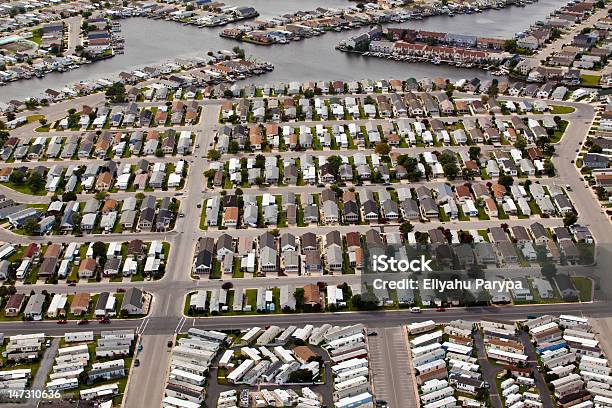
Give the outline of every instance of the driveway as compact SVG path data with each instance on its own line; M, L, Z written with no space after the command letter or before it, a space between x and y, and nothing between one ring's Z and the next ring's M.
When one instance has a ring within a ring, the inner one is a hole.
M493 408L502 408L503 406L501 399L496 386L496 382L497 374L501 371L500 367L492 363L488 360L484 345L484 338L481 331L476 331L474 335L475 345L477 350L478 362L483 373L483 378L490 384L489 390L491 402Z

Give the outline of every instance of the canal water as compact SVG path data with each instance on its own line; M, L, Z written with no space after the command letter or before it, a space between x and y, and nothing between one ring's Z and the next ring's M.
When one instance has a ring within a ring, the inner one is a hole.
M52 73L43 78L11 83L0 88L0 101L5 102L14 99L22 100L30 96L38 96L48 88L58 89L66 85L86 80L110 77L119 73L188 56L205 55L209 50L226 49L239 45L245 49L247 54L273 63L276 70L263 76L249 79L254 82L261 83L296 80L319 80L377 78L397 78L445 76L451 79L488 76L486 72L440 65L400 62L347 54L333 49L341 40L357 34L359 30L335 32L285 45L258 46L219 37L218 33L223 28L201 29L172 22L140 18L121 20L122 35L125 39L125 52L107 60L98 62L64 73ZM536 21L545 19L551 12L565 4L564 0L541 0L524 8L512 7L500 10L488 10L478 14L434 17L419 21L411 21L401 24L402 27L504 38L511 37L517 32L525 30ZM263 18L279 15L299 10L307 10L319 7L341 7L351 3L345 0L232 0L231 5L252 5L257 8Z

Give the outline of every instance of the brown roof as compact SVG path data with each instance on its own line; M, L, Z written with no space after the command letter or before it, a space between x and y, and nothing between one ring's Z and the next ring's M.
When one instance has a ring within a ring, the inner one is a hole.
M115 209L117 204L117 202L115 199L107 198L105 201L101 211L104 213L109 212Z
M17 293L12 295L11 295L6 304L5 309L11 309L9 308L16 309L21 307L25 296L25 295L21 293Z
M506 191L506 190L505 186L495 183L497 184L493 184L491 188L495 197L502 197L505 195Z
M354 201L356 202L356 196L354 192L350 191L345 191L343 194L342 199L343 197L343 202Z
M96 184L102 183L108 185L110 185L112 180L112 176L110 172L105 172L101 174L100 174L97 179Z
M355 232L353 231L346 234L346 238L347 246L348 248L355 247L361 247L360 234L361 233Z
M90 294L85 292L83 293L79 293L75 294L72 300L70 307L72 312L79 311L84 311L88 309L90 300Z
M321 298L320 291L318 285L314 284L309 284L304 286L304 304L313 306L319 304L317 305L321 305Z
M91 271L95 271L97 264L97 263L94 259L90 258L86 258L86 259L82 261L79 267L80 272L81 271L86 270Z
M456 187L456 192L458 197L463 198L461 197L471 198L471 193L468 185L460 185Z
M238 219L238 208L236 207L229 207L225 209L224 221L237 221Z
M144 253L143 245L143 241L136 239L131 241L128 244L128 255L140 255Z
M44 258L48 258L53 257L58 258L60 254L61 250L61 246L58 244L52 244L50 245L49 245L44 255Z
M29 244L25 251L24 250L23 258L31 258L35 256L38 253L39 249L38 245L34 243L30 243L32 244Z
M302 362L307 362L310 358L315 357L318 355L312 351L308 346L298 346L293 349L293 352L297 359Z
M490 344L503 347L509 347L515 350L522 352L523 348L522 343L514 341L508 340L504 340L493 338L487 338L485 341Z

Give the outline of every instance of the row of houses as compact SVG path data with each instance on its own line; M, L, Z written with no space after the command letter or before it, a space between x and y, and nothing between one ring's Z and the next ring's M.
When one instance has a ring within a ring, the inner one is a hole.
M90 132L68 136L37 137L32 139L9 138L4 144L0 157L5 161L12 158L16 161L33 161L59 159L65 160L78 159L96 159L100 160L114 157L118 159L133 156L151 156L180 155L185 156L191 153L193 136L189 131L177 132L173 129L169 129L163 132L152 130L145 132L141 131L127 132L115 132L103 131L99 136L94 132Z
M59 279L67 279L76 281L80 278L85 279L93 279L99 276L115 276L119 275L128 276L136 275L157 276L163 273L167 252L166 244L159 241L148 243L136 239L125 243L113 242L105 246L105 254L94 253L94 242L83 248L80 243L39 245L33 242L23 249L18 260L11 261L10 256L19 249L11 244L3 244L0 265L0 279L16 279L22 281L33 278L29 276L35 274L35 278L49 282ZM105 263L99 263L97 258L106 259Z
M134 164L126 163L119 165L110 159L102 164L95 163L84 166L73 164L66 166L59 164L52 164L48 166L41 165L34 167L23 166L19 167L5 167L0 170L0 182L15 182L20 185L34 176L44 179L44 190L53 194L84 192L92 192L124 191L130 189L137 191L142 191L146 189L163 190L170 188L179 189L183 186L187 171L187 161L180 159L176 163L152 162L143 159Z
M27 0L18 2L25 12L24 14L19 13L11 17L11 10L13 10L13 3L3 4L0 8L0 31L4 32L7 31L17 30L23 27L27 27L53 21L60 19L60 15L53 12L55 8L61 10L65 8L65 4L60 0Z
M380 144L385 144L392 148L418 146L433 147L479 145L490 144L501 147L503 143L513 143L522 138L530 144L545 138L549 138L555 131L560 130L560 124L551 117L546 117L540 120L530 118L526 121L518 116L512 116L507 120L486 116L475 118L467 116L454 123L446 123L439 119L423 120L400 119L392 120L351 122L347 124L317 125L313 126L270 123L263 125L223 125L218 129L216 148L220 153L236 153L241 150L257 152L266 150L295 151L332 149L341 150L369 147L373 148ZM532 110L534 105L528 101L517 103L509 101L503 103L504 108L516 113L519 109ZM482 105L480 101L470 101Z
M429 320L421 323L414 323L407 326L410 344L410 352L412 356L412 365L419 390L420 403L426 408L434 408L456 406L460 397L463 403L469 403L474 406L481 406L481 394L489 385L484 379L478 359L473 357L474 343L474 323L460 320L450 322L442 327L436 325L434 321Z
M370 90L367 96L349 93L342 96L316 96L310 99L308 94L282 97L271 97L264 99L240 99L236 102L232 101L225 101L221 108L221 119L233 122L261 122L275 123L296 120L341 120L382 119L408 117L444 117L479 115L487 113L501 113L502 109L499 101L494 97L484 100L464 97L458 98L448 97L445 93L436 91L426 92L394 91L385 84L380 94ZM470 91L486 93L491 85L482 83L478 80L459 80L451 85ZM535 96L545 100L552 94L552 90L545 93L538 87L539 93L531 95L531 91L525 91L525 96ZM508 92L515 93L517 88L511 87ZM532 106L526 111L532 111Z
M116 232L118 227L122 231L167 231L172 229L176 218L176 200L166 196L158 203L155 196L147 195L140 201L135 197L129 197L121 202L108 197L100 201L95 198L91 198L83 203L72 201L65 203L61 201L53 201L47 209L45 218L40 221L41 233L45 231L42 224L47 225L47 218L52 217L54 221L52 227L53 231L62 234L77 233L109 233Z
M544 186L538 183L506 186L498 183L475 182L462 184L431 183L431 189L422 185L414 188L402 187L393 190L358 187L354 189L325 189L314 195L307 193L298 196L290 192L279 196L266 193L261 196L246 194L240 196L230 195L208 199L205 207L206 225L210 227L241 228L262 228L266 226L286 227L293 226L377 223L384 222L393 224L405 221L426 221L438 219L469 220L477 217L507 219L511 217L540 214L544 217L562 217L575 212L570 200L560 187L553 185Z
M566 315L557 316L544 315L534 319L530 319L525 322L532 340L536 346L541 368L544 372L558 404L563 407L576 406L586 407L599 406L608 406L612 401L609 389L611 368L606 357L599 344L599 340L588 318L578 316Z
M123 378L128 376L129 370L125 359L133 355L132 345L136 337L133 330L116 330L114 331L102 331L100 336L94 336L93 331L73 332L64 334L65 346L58 349L49 379L46 384L47 391L61 391L90 386L100 382L118 381ZM98 387L81 389L80 398L84 400L96 400L100 397L107 398L118 394L118 383L111 383ZM95 351L92 356L88 350L92 344Z
M462 266L477 264L502 264L515 265L521 262L551 261L557 263L574 263L584 261L581 247L594 243L588 228L578 225L548 229L538 222L533 222L529 228L520 225L491 227L487 230L449 230L442 228L435 228L425 232L410 232L405 237L398 232L388 232L383 235L372 229L365 233L365 244L370 246L431 244L436 247L438 261L452 265L455 260ZM320 236L308 231L299 237L289 233L281 233L277 237L267 231L256 239L252 237L241 237L235 240L230 234L223 234L216 241L211 237L201 239L196 249L192 270L197 274L211 274L214 270L218 277L233 274L239 265L241 271L256 272L263 275L267 273L298 274L342 273L347 267L361 269L363 265L362 235L358 232L350 232L343 236L336 230ZM540 252L545 255L541 260Z
M296 16L287 15L247 24L243 27L225 29L220 32L220 36L250 42L261 45L268 45L277 43L286 44L293 40L297 40L323 34L329 30L339 31L343 28L353 28L368 24L387 23L393 21L401 21L409 18L410 12L402 7L403 3L395 3L384 7L375 3L368 3L362 8L351 6L340 8L327 9L322 7L312 12L299 12Z
M4 308L5 316L10 317L22 316L26 320L42 320L46 316L50 318L57 318L66 317L70 314L75 317L82 317L86 318L90 315L96 317L115 316L117 311L133 315L145 315L143 304L144 293L139 289L131 288L124 293L122 303L118 304L116 295L112 295L108 292L100 293L94 305L92 294L85 292L76 293L69 299L64 295L50 295L41 293L37 293L28 296L22 293L16 293L9 296Z
M202 406L206 393L206 381L210 366L215 358L224 348L228 341L228 336L223 332L190 328L187 333L187 337L179 338L172 349L169 374L164 391L163 405L167 407L188 408Z

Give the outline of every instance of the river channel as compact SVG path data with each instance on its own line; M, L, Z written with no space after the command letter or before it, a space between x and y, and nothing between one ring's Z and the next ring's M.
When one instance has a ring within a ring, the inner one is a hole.
M203 55L209 50L226 49L239 45L245 49L247 54L274 63L276 70L266 75L250 79L255 82L266 83L295 80L318 80L376 78L398 78L442 76L452 78L487 77L486 72L439 65L391 61L346 54L333 49L341 40L357 34L358 30L328 33L324 35L285 45L257 46L219 37L218 33L222 28L199 28L166 21L141 18L122 19L122 35L125 39L125 53L104 61L93 63L65 73L51 73L43 78L14 82L0 88L0 101L5 102L14 99L22 100L30 96L38 96L48 88L59 89L64 86L86 80L111 77L122 71L128 71L173 60L180 57ZM398 26L421 29L504 38L512 37L516 32L524 31L533 23L544 18L566 2L560 0L541 0L522 8L512 6L502 10L488 10L478 14L434 17L419 21L409 21ZM257 8L263 18L300 10L314 9L318 7L341 7L351 3L345 0L232 0L232 5L252 5Z

